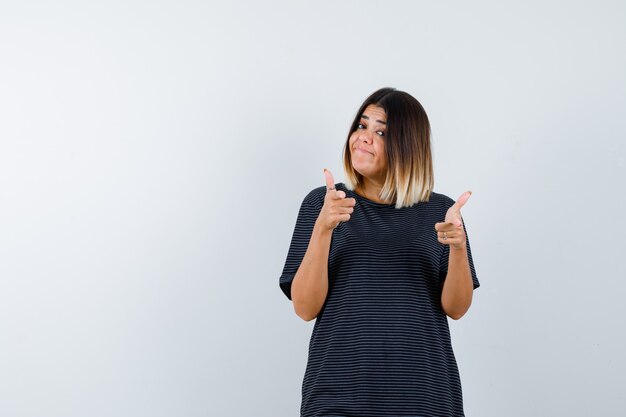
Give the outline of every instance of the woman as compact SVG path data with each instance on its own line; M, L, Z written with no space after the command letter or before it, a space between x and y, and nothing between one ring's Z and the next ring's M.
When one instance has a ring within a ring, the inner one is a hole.
M325 169L326 186L313 189L303 200L280 282L281 289L293 303L296 314L305 320L316 319L310 342L309 356L302 388L301 416L359 416L464 416L459 375L451 344L447 318L460 319L470 307L473 289L479 286L460 210L472 193L466 192L456 202L444 195L433 192L433 175L430 145L430 126L426 113L418 101L407 93L384 87L368 97L357 112L344 147L344 164L346 183L335 184L331 173Z

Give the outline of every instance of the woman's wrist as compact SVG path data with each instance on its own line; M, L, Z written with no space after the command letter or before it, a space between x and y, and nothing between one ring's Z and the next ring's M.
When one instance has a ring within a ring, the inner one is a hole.
M313 230L311 234L317 237L326 237L332 235L333 229L331 228L326 227L323 225L318 221L315 222Z
M453 252L458 253L462 253L467 252L466 243L467 242L462 242L464 243L454 244L450 244L450 251Z

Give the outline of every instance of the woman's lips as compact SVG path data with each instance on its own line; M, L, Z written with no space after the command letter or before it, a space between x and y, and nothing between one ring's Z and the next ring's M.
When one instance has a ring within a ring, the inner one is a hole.
M373 155L373 153L366 150L362 148L358 147L356 147L355 150L355 152L364 153L370 155L374 156Z

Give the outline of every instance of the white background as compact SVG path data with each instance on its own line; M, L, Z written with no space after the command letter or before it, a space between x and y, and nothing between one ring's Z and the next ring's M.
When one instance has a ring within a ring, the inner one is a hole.
M342 182L341 151L352 118L363 99L379 87L392 86L411 93L424 105L432 123L436 190L455 198L468 188L474 193L463 211L481 284L469 314L451 326L468 416L619 416L626 407L626 338L624 334L626 131L626 7L622 1L443 2L345 1L226 2L145 0L110 2L0 2L0 415L9 417L188 416L296 417L312 325L299 319L277 285L300 203L310 189L324 184L323 167Z

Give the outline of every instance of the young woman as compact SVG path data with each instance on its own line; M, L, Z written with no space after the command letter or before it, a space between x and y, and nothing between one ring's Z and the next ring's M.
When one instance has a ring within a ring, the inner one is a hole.
M331 173L325 169L326 185L312 190L302 203L280 282L281 289L293 303L296 314L304 320L316 319L309 346L309 356L302 388L301 416L397 417L402 416L464 416L459 374L451 344L447 318L460 319L470 307L473 290L479 286L460 210L472 193L466 192L456 201L434 192L429 120L421 104L407 93L386 87L368 97L357 112L344 147L344 164L346 183L335 184Z

